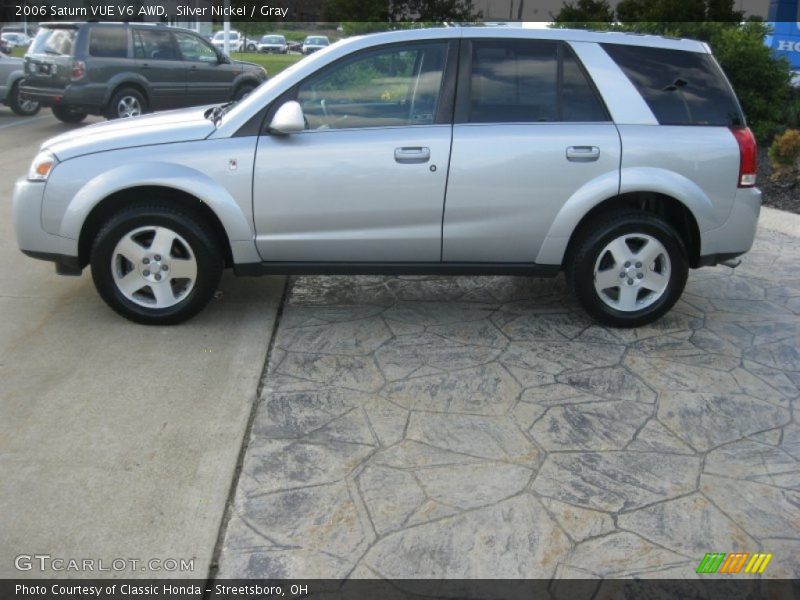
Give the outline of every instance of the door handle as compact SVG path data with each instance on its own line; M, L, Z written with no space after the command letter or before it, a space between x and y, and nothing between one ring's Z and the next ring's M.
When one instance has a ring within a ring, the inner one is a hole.
M402 147L395 149L394 156L397 163L422 163L430 161L430 149L427 147Z
M142 69L149 69L150 67L149 63L143 63L141 66Z
M589 162L598 160L600 155L600 148L593 146L571 146L566 149L566 156L567 160L575 162Z

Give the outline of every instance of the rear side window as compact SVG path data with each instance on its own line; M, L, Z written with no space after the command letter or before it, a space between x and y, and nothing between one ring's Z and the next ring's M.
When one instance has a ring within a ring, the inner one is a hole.
M710 54L685 51L614 44L602 44L603 48L619 66L640 93L661 125L736 126L744 126L744 118L733 91Z
M593 121L608 121L606 112L571 49L557 42L536 40L488 40L472 42L472 57L467 121L474 123Z
M110 28L104 27L99 27L91 29L89 48L89 54L94 57L115 58L127 58L128 54L128 36L127 29L119 27Z
M161 60L180 60L173 38L170 32L160 29L143 29L134 31L134 54L136 59Z

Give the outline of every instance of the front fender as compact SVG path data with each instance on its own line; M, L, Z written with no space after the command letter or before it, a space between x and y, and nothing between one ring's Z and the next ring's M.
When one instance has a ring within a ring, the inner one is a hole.
M220 220L231 242L244 241L252 242L254 235L248 220L237 203L227 189L202 172L184 165L167 162L143 162L124 165L105 171L86 182L77 192L67 207L62 218L58 234L69 239L78 239L83 225L90 212L100 202L114 193L134 187L157 186L183 191L196 197L208 205Z

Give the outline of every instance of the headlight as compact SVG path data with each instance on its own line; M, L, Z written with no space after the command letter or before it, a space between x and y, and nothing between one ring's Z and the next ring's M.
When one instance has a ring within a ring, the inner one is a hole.
M35 181L45 181L58 162L58 160L52 152L46 150L41 152L36 156L31 165L28 174L28 180Z

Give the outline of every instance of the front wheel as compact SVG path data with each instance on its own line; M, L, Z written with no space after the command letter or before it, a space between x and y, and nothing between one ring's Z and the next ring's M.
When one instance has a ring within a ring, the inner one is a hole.
M67 105L55 105L51 110L56 118L65 123L72 124L82 122L86 117L88 113Z
M32 116L38 113L40 109L40 105L37 101L26 98L21 95L19 82L15 82L9 93L8 104L12 111L19 116Z
M579 232L567 271L568 281L579 302L588 313L601 323L616 327L636 327L653 322L670 310L682 294L688 275L687 253L681 238L669 224L659 217L650 213L632 210L616 212L605 216L597 223Z
M218 285L223 268L222 252L214 233L203 220L193 214L162 204L133 206L115 215L102 227L93 244L91 255L91 266L94 283L100 295L113 310L128 319L142 324L167 325L183 322L198 313L211 299Z

